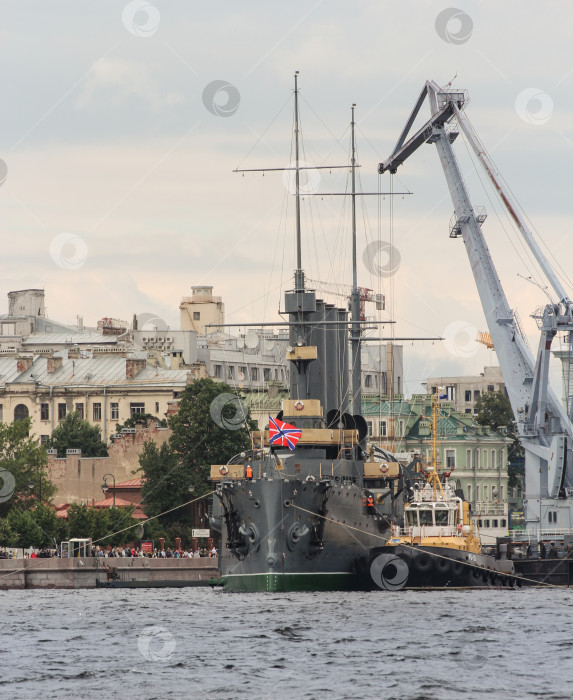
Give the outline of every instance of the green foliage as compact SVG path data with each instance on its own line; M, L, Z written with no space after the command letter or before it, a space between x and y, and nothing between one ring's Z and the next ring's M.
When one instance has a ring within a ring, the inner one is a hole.
M139 413L130 417L122 424L116 424L116 433L121 433L122 428L134 428L138 424L144 424L147 428L150 420L156 421L159 427L167 427L167 421L165 418L161 419L159 417L149 413Z
M59 424L54 430L51 437L48 442L48 447L58 450L58 457L66 457L66 449L82 449L82 457L103 457L108 455L106 444L101 440L101 430L99 426L93 426L87 421L82 419L78 412L70 412Z
M57 490L48 477L47 466L47 455L36 438L29 437L30 418L8 424L0 423L0 492L2 496L0 500L0 517L6 517L15 506L20 510L27 510L38 503L40 479L42 487L42 501L48 502ZM29 483L34 483L33 489L29 487Z
M78 504L72 504L68 510L68 529L70 538L90 538L103 546L121 544L138 539L136 533L137 522L132 517L136 506L100 509Z
M475 402L476 416L476 420L479 424L488 426L495 430L502 426L507 426L507 435L513 440L509 450L510 459L518 458L523 455L523 450L519 438L516 424L510 402L504 392L500 391L493 392L489 391L481 395Z
M211 464L224 464L236 454L250 448L251 444L249 429L256 429L256 425L250 418L248 407L236 397L234 392L228 384L214 382L210 379L200 379L187 386L180 396L178 412L169 418L168 424L172 431L170 445L188 471L190 482L195 488L195 494L199 496L209 490L208 480ZM247 415L242 415L243 409Z
M13 540L8 546L27 548L32 547L39 547L44 539L44 534L41 528L35 520L31 511L26 511L14 508L10 512L7 518L8 525L13 534Z
M189 469L183 465L178 457L167 443L162 444L159 449L154 441L150 440L145 443L139 458L140 470L143 474L144 479L142 489L143 502L145 506L145 511L148 516L158 515L180 504L185 503L191 499L189 488L191 480ZM185 516L179 510L168 514L162 518L162 522L169 522Z

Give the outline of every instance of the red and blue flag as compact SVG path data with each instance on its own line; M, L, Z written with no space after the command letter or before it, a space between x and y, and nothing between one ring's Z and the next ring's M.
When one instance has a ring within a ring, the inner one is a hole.
M302 434L301 430L278 419L274 419L269 416L269 441L271 445L286 447L294 451L296 445Z

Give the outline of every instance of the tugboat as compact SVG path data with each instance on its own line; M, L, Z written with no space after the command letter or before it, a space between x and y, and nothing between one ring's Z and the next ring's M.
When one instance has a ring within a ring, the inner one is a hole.
M440 478L437 441L439 408L439 394L433 394L432 399L432 460L427 467L420 466L420 475L427 479L425 484L414 483L411 493L411 500L404 507L404 527L393 526L391 537L386 545L373 548L362 567L366 588L393 591L408 589L488 587L511 587L521 585L521 579L516 577L512 561L502 561L482 551L478 528L470 512L469 504L464 500L462 491L454 489L448 481L451 471L442 473L444 484Z
M392 522L403 508L401 467L395 457L381 449L365 445L368 429L360 410L360 354L361 334L360 295L356 280L356 237L353 217L353 287L350 306L352 314L316 298L315 291L308 288L301 260L300 191L299 135L298 86L295 74L295 107L296 245L297 262L293 289L286 292L284 314L289 320L275 325L288 326L289 332L290 398L283 401L281 412L268 422L271 429L252 432L252 449L231 459L227 465L211 465L211 480L216 491L210 525L221 533L218 584L231 591L279 591L354 590L364 587L356 563L376 546L387 542ZM352 113L352 194L354 199L354 107ZM350 387L349 354L353 369ZM349 330L352 349L349 353Z

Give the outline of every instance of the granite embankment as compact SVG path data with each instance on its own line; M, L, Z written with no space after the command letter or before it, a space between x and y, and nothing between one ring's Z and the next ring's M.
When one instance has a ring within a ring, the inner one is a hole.
M218 576L217 558L156 559L150 558L105 558L86 557L82 558L22 559L0 560L0 590L11 589L67 589L94 588L98 585L113 580L126 584L159 585L166 582L172 582L176 585L207 585L210 579Z

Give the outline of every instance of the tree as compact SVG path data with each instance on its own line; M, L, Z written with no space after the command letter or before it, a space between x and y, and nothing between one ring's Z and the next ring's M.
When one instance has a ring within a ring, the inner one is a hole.
M168 423L172 431L170 442L171 449L178 457L190 478L189 485L194 485L196 495L201 495L209 489L208 482L211 464L224 464L236 454L251 447L250 430L256 429L256 425L250 418L248 407L227 384L217 383L210 379L200 379L185 388L181 395L177 413L169 418Z
M116 433L121 433L122 428L134 428L138 424L143 424L148 427L150 420L156 421L159 427L167 427L167 420L164 418L162 419L150 413L138 413L133 415L122 424L116 424Z
M47 502L51 499L56 490L49 478L47 470L47 453L40 445L38 440L29 436L31 420L29 418L8 424L0 423L0 517L6 517L12 508L17 506L19 510L27 510L38 503L40 479L42 487L42 501ZM30 482L34 484L33 488L29 487Z
M143 475L142 493L146 514L152 516L158 515L180 504L185 503L191 499L189 488L191 481L190 470L184 466L178 456L173 451L168 443L163 443L159 449L154 440L148 440L145 444L142 452L139 457L140 470ZM180 511L175 511L163 517L162 522L172 522L184 516Z
M35 521L32 512L13 508L10 512L7 518L7 522L10 529L14 534L13 535L11 546L24 548L33 547L40 547L43 541L44 534L41 528Z
M508 451L509 462L522 462L524 453L520 440L510 401L503 391L493 392L489 391L481 395L475 402L476 420L480 425L486 425L497 431L501 425L507 427L507 435L512 441ZM517 484L516 471L520 473L520 469L509 471L510 478L508 484L511 489Z
M99 509L78 504L72 504L68 510L68 520L69 536L79 538L91 538L94 542L103 546L121 544L136 539L135 528L137 524L132 516L136 506Z
M505 426L515 432L516 428L514 417L510 402L506 395L501 391L489 391L482 394L475 402L476 420L479 424L488 426L495 430L500 426Z
M82 456L89 457L101 457L108 456L107 445L101 440L101 430L99 426L93 426L87 421L82 419L79 413L75 412L67 413L65 418L53 431L52 436L48 442L48 447L57 449L58 453L58 457L66 457L66 449L82 449Z

